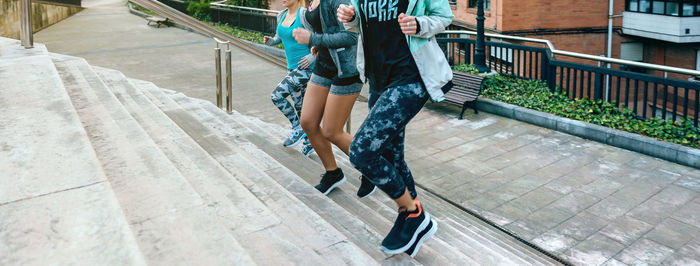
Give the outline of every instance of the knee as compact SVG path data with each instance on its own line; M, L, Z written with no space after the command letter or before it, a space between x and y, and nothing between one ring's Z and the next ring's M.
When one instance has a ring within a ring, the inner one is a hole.
M325 127L321 129L321 131L322 135L327 139L332 142L335 143L338 138L342 133L342 131L334 130Z
M274 93L271 93L270 97L273 103L274 102L278 102L282 99L281 95L276 94L278 93L272 92Z
M368 168L371 161L373 160L374 156L371 152L367 152L366 148L363 148L361 144L353 139L349 148L349 159L352 165L361 172L365 172L365 168Z
M314 132L316 128L317 128L319 124L316 122L302 115L300 119L300 124L302 128L307 134L310 132Z

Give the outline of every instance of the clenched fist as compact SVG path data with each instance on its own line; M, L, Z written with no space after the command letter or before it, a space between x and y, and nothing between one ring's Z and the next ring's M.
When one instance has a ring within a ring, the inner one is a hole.
M401 29L404 34L409 35L415 35L417 32L418 26L416 18L414 16L410 16L403 14L405 13L400 13L398 17L398 21Z
M310 39L311 35L311 32L305 29L301 28L297 28L293 30L293 36L298 43L303 44L309 44Z
M338 20L342 23L346 23L352 21L356 14L355 11L354 6L344 5L346 4L340 4L340 5L337 11L337 16Z

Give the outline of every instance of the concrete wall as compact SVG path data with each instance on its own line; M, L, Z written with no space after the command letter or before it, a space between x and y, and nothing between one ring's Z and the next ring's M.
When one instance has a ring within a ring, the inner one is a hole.
M34 32L38 31L56 23L82 10L81 7L57 5L36 2L31 4L33 11L32 15L33 23L32 27ZM0 36L19 39L20 24L19 21L20 16L19 12L20 6L20 0L0 0Z

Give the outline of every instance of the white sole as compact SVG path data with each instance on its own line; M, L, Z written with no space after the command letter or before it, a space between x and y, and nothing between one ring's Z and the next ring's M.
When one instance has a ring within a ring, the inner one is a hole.
M389 254L398 254L403 253L411 247L416 240L417 236L421 232L427 227L431 220L429 213L425 212L425 218L423 222L419 225L418 229L414 233L411 240L404 246L394 250L391 250L383 246L381 246L381 250L386 253Z
M424 241L428 239L433 236L436 232L438 228L437 223L433 220L431 220L432 224L433 224L431 229L424 235L419 239L414 250L412 254L409 254L412 258L416 256L420 248Z
M377 187L375 185L373 189L370 193L369 193L366 195L362 197L359 197L359 199L363 199L368 197L370 196L376 191Z
M295 146L302 142L302 139L303 141L305 135L302 135L297 141L292 144L288 146L286 146L283 144L284 147L290 148Z
M346 181L346 179L344 176L341 180L333 184L327 191L322 194L327 195L332 191L332 190L341 185Z

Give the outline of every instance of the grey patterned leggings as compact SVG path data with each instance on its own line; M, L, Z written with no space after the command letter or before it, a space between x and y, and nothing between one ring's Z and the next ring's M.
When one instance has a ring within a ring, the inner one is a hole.
M407 188L413 198L417 197L413 177L404 159L405 126L422 108L427 101L428 95L421 82L389 88L380 94L371 89L369 102L370 108L369 114L355 135L350 147L350 161L363 175L393 199L400 198Z
M298 127L301 114L304 93L308 82L312 73L312 69L297 69L289 70L287 75L277 86L272 92L271 97L273 104L285 115L292 125L293 128ZM290 95L294 104L293 105L286 99Z

